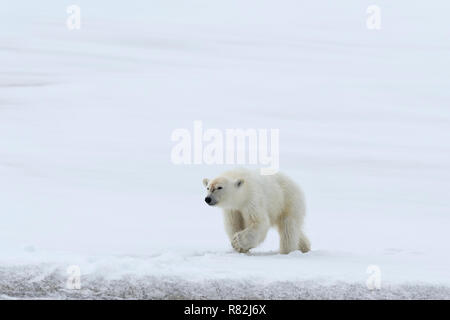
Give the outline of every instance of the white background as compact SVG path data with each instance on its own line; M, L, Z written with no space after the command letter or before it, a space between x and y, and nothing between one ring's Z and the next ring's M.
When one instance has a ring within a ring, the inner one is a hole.
M12 1L0 9L0 264L14 275L16 265L57 266L80 265L82 273L118 277L128 274L189 279L252 279L256 282L282 280L341 281L365 285L367 265L380 266L384 283L450 284L449 232L450 146L450 34L447 1L416 2L404 1L234 1L129 1L120 4L107 1L77 1L81 9L81 30L68 31L66 25L68 1ZM308 208L306 230L312 241L312 252L304 255L298 252L285 256L277 255L278 239L275 230L251 256L233 253L223 229L221 212L204 204L203 177L213 178L228 167L203 165L175 166L170 160L172 130L179 128L193 129L193 120L201 120L205 128L280 128L280 169L300 184L305 191ZM381 9L381 31L366 29L367 7L376 3Z

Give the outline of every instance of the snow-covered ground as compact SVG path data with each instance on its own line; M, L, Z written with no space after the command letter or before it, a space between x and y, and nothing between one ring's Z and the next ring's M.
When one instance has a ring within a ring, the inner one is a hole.
M66 8L72 2L15 0L0 8L0 298L425 298L450 298L450 30L447 16L450 4L444 0L415 3L408 1L248 1L166 0L114 2L80 0L82 29L69 31L66 26ZM302 185L308 203L307 230L312 242L312 252L278 255L278 235L272 230L263 245L247 255L233 252L223 229L221 212L205 205L202 178L215 176L228 166L174 165L171 161L171 134L177 127L192 130L194 120L201 120L205 128L280 128L280 169ZM366 8L374 3L381 8L381 31L366 29ZM66 289L68 266L80 266L81 290ZM370 265L380 268L381 290L369 291L366 285Z

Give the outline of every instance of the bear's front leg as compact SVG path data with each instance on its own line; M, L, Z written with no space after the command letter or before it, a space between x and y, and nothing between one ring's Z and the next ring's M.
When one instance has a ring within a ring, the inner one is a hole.
M237 251L241 253L243 253L247 252L252 248L251 244L252 240L248 238L252 236L248 234L247 230L243 230L234 234L233 238L231 242L233 248Z
M248 252L252 248L257 246L265 239L267 232L269 228L269 225L265 223L258 223L251 226L241 231L234 234L231 244L236 251L243 253Z
M242 215L239 211L235 210L224 210L223 214L224 218L225 229L230 241L233 241L233 238L236 233L240 231L244 230L245 226L244 225L244 221Z

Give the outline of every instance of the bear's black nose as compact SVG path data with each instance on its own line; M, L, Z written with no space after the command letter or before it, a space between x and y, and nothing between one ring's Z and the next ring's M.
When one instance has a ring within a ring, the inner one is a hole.
M205 202L209 204L211 201L211 197L206 197L205 200Z

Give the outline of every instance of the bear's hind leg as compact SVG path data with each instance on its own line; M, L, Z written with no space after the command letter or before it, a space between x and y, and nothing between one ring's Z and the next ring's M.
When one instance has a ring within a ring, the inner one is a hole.
M298 249L298 245L301 231L298 220L296 217L285 216L280 218L278 225L278 230L280 237L280 254L287 254Z
M305 235L303 231L300 231L300 235L299 248L302 253L305 253L310 251L311 247L310 241L309 240L306 235Z

